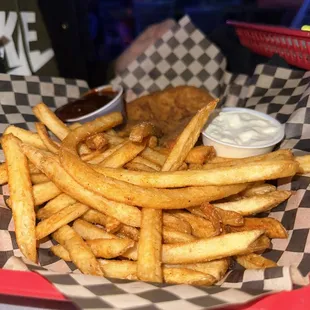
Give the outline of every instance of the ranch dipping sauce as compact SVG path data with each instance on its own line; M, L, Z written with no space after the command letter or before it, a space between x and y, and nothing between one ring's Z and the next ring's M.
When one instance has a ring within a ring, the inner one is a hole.
M254 113L248 112L241 109L234 111L223 111L211 121L204 132L211 138L226 144L239 146L242 147L258 147L265 146L274 142L279 136L283 130L281 125L268 119Z

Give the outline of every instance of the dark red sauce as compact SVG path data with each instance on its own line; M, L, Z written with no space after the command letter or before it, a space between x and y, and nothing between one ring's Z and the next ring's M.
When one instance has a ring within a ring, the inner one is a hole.
M86 115L95 111L101 108L109 103L116 97L117 93L110 88L106 88L100 91L94 90L90 91L80 98L72 102L70 102L59 108L54 112L64 122L68 120L77 118Z

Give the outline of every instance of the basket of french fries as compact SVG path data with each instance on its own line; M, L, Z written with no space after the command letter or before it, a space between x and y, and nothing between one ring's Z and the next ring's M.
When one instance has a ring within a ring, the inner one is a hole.
M2 189L0 212L0 263L2 268L35 270L40 273L81 308L133 308L153 306L165 309L180 307L206 308L227 303L245 302L267 292L293 289L295 285L308 285L307 275L310 271L309 248L310 213L308 208L310 160L308 141L309 78L305 73L260 65L252 77L234 76L225 70L225 60L217 49L185 18L162 38L161 42L148 50L111 83L121 85L126 91L128 120L124 120L121 114L113 113L101 116L90 122L64 124L54 113L54 109L68 101L53 95L53 87L45 81L37 83L43 94L30 95L25 104L22 83L12 82L11 92L17 96L13 101L7 91L0 94L3 111L18 110L19 114L7 117L2 127L1 143L5 160L0 166L0 182ZM257 110L273 116L285 126L286 137L274 151L261 155L243 158L219 157L214 147L201 144L200 134L216 110L223 106L238 106ZM177 74L166 90L167 82L163 72L156 78L154 70L174 71L176 60L170 54L184 53L185 40L192 58L178 60L191 74ZM200 84L196 61L205 70ZM41 96L43 103L38 103L37 96ZM143 71L145 75L134 78ZM20 120L26 113L25 122ZM50 83L60 83L58 79Z

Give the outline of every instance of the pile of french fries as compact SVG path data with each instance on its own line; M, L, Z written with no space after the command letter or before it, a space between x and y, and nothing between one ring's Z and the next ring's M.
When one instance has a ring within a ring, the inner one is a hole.
M240 159L218 158L213 148L206 146L195 146L204 125L217 104L216 99L195 115L170 149L161 148L158 144L160 134L151 123L142 123L134 127L128 137L120 136L114 128L123 122L121 114L115 113L100 117L89 123L65 126L43 102L34 107L33 111L39 121L34 132L11 126L6 129L1 139L6 162L0 165L0 184L8 183L10 194L7 204L12 210L18 246L25 257L37 263L37 245L48 237L59 243L50 249L55 255L66 261L72 261L82 273L93 275L145 281L202 285L212 285L223 279L233 259L246 268L262 268L275 267L276 263L265 258L261 254L270 247L272 238L287 238L287 232L280 222L272 218L255 218L256 213L268 211L290 197L291 191L278 190L266 181L310 172L310 156L294 157L290 150L280 150L264 155Z

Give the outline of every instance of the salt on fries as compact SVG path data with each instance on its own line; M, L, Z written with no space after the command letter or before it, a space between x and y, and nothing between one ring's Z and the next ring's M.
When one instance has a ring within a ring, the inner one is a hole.
M12 209L18 246L25 257L35 262L37 258L36 241L49 236L59 243L50 248L53 253L66 261L71 261L85 274L136 280L199 285L211 285L221 280L226 274L232 258L246 268L269 268L277 265L260 254L270 247L272 238L287 238L287 232L280 222L272 218L254 218L255 214L270 210L290 197L291 192L278 190L264 181L310 172L309 156L294 157L290 150L280 150L264 155L240 159L217 158L213 147L195 146L202 128L216 105L216 99L195 115L170 149L161 148L157 142L161 135L151 123L137 124L126 137L120 136L113 128L123 122L121 113L112 113L85 124L75 124L69 127L62 122L42 103L34 107L34 113L40 121L36 126L38 134L9 125L1 140L7 162L0 165L0 184L8 183L11 195L7 203ZM47 129L54 135L49 135Z

